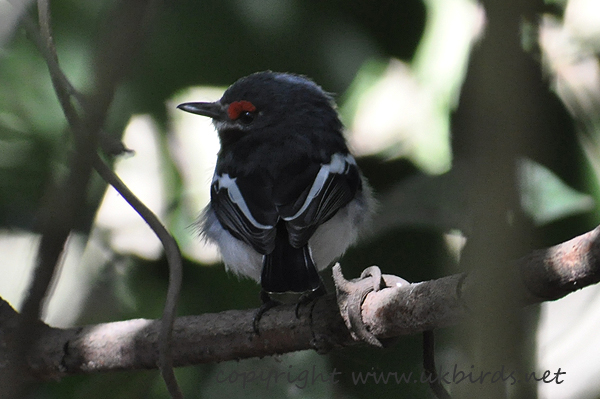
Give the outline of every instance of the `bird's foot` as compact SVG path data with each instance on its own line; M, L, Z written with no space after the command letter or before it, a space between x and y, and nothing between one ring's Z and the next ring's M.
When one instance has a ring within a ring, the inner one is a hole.
M336 287L336 292L338 305L341 314L352 336L356 340L361 340L378 347L383 347L384 345L369 329L362 320L361 309L363 303L368 294L374 291L378 291L385 288L409 283L404 280L394 275L383 275L379 267L375 266L369 267L362 272L360 278L348 281L343 277L340 265L336 264L333 268L333 276Z
M303 293L298 300L296 304L295 311L295 315L298 320L300 318L299 311L301 306L308 304L312 302L318 298L323 296L327 294L327 291L322 281L317 289Z

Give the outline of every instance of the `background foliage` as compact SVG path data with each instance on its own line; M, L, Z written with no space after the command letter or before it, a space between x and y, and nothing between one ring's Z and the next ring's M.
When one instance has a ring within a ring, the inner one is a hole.
M150 33L114 98L105 128L108 135L124 140L137 154L116 160L118 172L162 218L183 246L186 257L180 315L259 306L258 285L226 274L215 262L214 252L201 246L192 225L208 195L206 186L216 134L173 111L179 100L217 99L223 89L241 76L267 69L306 74L335 95L361 166L381 201L380 214L367 238L341 260L345 275L352 278L371 263L411 281L425 280L456 272L462 244L473 228L468 195L464 193L468 180L470 137L458 129L451 130L450 118L461 101L459 94L466 72L467 59L483 24L482 9L470 1L412 1L184 0L166 3L154 19ZM593 228L599 220L594 203L598 195L598 81L583 79L598 70L599 32L563 28L576 5L585 6L584 0L539 7L522 37L539 77L538 91L514 101L535 109L543 139L537 136L518 165L521 200L525 213L516 210L518 223L532 232L524 249L553 245ZM72 140L51 84L46 65L23 29L16 23L0 37L0 237L1 267L0 295L18 308L35 251L36 231L52 181L64 174ZM68 252L45 320L63 326L133 318L159 318L163 304L168 273L163 255L144 225L119 212L119 198L106 192L106 185L96 178L88 194L88 207L69 243ZM308 351L266 359L187 367L176 371L187 397L367 397L429 397L427 384L356 384L352 377L361 372L420 372L420 336L402 338L390 349L353 348L323 356ZM61 66L78 90L91 90L90 74L117 1L53 1L53 29ZM34 387L31 398L161 398L167 396L157 371L74 377ZM458 329L441 332L440 363L450 366L462 363L465 355L455 339ZM242 386L240 379L223 382L221 377L274 370L288 373L288 381L267 385L264 381ZM341 371L338 384L302 380L304 370L327 375ZM17 2L0 2L5 21L16 20ZM476 116L477 109L459 110L459 118ZM537 24L547 28L538 48ZM593 383L587 392L597 396L600 387ZM208 156L207 163L193 163ZM489 66L490 80L495 66Z

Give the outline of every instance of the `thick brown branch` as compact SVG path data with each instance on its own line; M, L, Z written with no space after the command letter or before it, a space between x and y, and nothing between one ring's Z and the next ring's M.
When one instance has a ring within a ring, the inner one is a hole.
M335 297L328 295L300 308L300 319L295 317L294 306L279 306L267 312L260 321L260 336L254 334L252 324L256 310L232 310L216 314L180 317L174 324L172 347L174 365L181 366L271 355L309 349L326 352L334 348L355 345L338 310ZM71 374L90 373L115 370L152 369L157 367L160 321L138 319L69 329L60 329L43 326L40 340L31 350L28 359L32 377L38 379L57 378ZM372 333L381 338L411 334L456 324L468 316L471 294L478 287L476 274L450 276L369 293L362 307L362 317ZM505 272L513 274L520 293L519 298L506 298L522 306L560 298L570 293L600 280L600 227L592 231L551 248L534 252L507 268ZM0 324L7 333L3 339L10 341L11 327L19 316L5 303L0 303ZM5 347L6 342L0 342L0 347Z
M537 302L541 300L553 300L558 299L572 292L600 281L600 226L587 233L550 248L533 252L519 261L519 265L521 269L523 280L529 292L536 297L531 300Z
M372 333L381 338L410 334L455 324L468 314L470 305L474 305L475 292L480 288L480 277L476 272L468 275L458 275L412 284L407 287L392 288L370 294L363 303L363 320L370 328ZM575 291L600 281L600 226L593 230L568 241L546 249L534 251L506 268L514 284L512 291L516 296L505 300L517 307L559 299Z
M261 321L261 333L258 337L253 330L254 310L232 310L219 313L177 318L173 329L172 354L175 366L180 366L262 356L308 349L329 350L332 345L351 345L352 341L337 310L334 296L328 296L319 299L316 303L300 309L300 319L296 318L293 305L276 307L265 314ZM47 328L42 338L30 353L29 359L33 378L55 378L66 375L107 371L157 368L159 337L161 325L160 320L135 319L68 329Z

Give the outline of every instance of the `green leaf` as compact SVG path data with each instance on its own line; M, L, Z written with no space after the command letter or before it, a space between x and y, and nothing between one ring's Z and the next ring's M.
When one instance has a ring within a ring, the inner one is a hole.
M524 211L539 225L549 223L568 216L591 211L595 206L594 200L590 195L579 192L570 187L551 171L542 165L528 159L522 159L519 163L519 181L521 196L521 204Z

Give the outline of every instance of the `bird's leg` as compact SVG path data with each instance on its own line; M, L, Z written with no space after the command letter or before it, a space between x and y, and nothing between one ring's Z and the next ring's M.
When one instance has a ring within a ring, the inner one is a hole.
M253 319L253 329L256 334L259 335L259 322L265 312L272 308L281 304L281 302L272 299L266 291L261 290L260 294L260 298L263 304L260 306Z
M253 321L253 330L258 336L259 332L259 322L263 315L269 310L274 307L282 304L282 302L273 299L266 290L261 290L260 295L262 303L255 315ZM319 286L314 290L303 293L296 302L295 311L296 318L300 318L299 313L300 306L310 303L319 297L326 295L327 291L321 279Z

